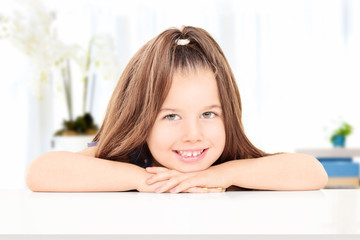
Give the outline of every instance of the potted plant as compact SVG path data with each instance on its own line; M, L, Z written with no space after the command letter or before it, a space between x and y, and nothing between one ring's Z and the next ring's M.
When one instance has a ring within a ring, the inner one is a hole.
M346 143L346 137L350 135L353 131L353 127L349 124L345 122L342 122L340 126L336 129L334 131L332 135L331 136L330 140L334 147L345 147Z
M51 77L58 89L62 89L61 93L65 99L68 116L64 119L61 129L56 130L54 136L53 145L56 150L62 150L77 151L82 149L86 146L85 142L90 141L98 130L98 128L91 113L91 107L87 106L87 102L92 103L90 94L88 94L89 80L93 81L97 80L95 76L99 76L103 79L111 79L118 74L118 63L115 53L114 45L111 37L106 35L96 35L91 38L85 49L77 44L65 44L58 38L55 23L55 12L48 11L40 1L30 1L23 4L19 8L14 10L14 16L8 16L0 15L0 39L8 39L31 59L33 72L33 79L35 94L39 99L42 99L43 84L48 82ZM74 117L73 108L73 76L76 76L75 81L81 81L82 88L76 90L76 94L82 91L82 113L77 113L78 116ZM76 147L76 141L81 141L80 147ZM66 139L70 139L70 143L65 145Z

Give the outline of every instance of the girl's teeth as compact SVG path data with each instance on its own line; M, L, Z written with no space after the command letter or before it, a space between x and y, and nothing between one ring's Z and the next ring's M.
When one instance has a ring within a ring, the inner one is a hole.
M178 151L179 154L184 157L195 157L201 154L204 150L200 151L194 152L190 152Z

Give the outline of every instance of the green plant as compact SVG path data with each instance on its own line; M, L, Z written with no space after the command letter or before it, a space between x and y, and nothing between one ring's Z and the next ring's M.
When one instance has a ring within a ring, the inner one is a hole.
M340 128L335 129L330 139L332 143L333 142L334 142L335 137L338 136L349 136L353 131L353 127L349 124L345 122L344 122L338 127Z
M55 136L63 136L82 135L90 135L94 134L98 131L98 127L94 122L92 115L90 113L86 113L82 116L78 116L75 120L64 120L63 123L63 128L55 133Z

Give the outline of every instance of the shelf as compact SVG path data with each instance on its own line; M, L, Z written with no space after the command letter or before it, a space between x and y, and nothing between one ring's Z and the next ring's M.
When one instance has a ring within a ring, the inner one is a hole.
M325 157L351 157L360 156L360 148L304 148L302 149L296 149L296 151L294 152L301 153L311 155L315 157L320 157L318 158Z

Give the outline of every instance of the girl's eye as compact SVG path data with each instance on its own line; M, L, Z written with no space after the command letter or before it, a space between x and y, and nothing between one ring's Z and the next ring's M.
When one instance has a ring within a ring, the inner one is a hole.
M201 117L202 118L210 119L211 118L215 117L216 114L212 112L206 112L202 114Z
M176 114L168 114L170 115L166 115L165 118L169 120L178 120L179 118L180 117Z

